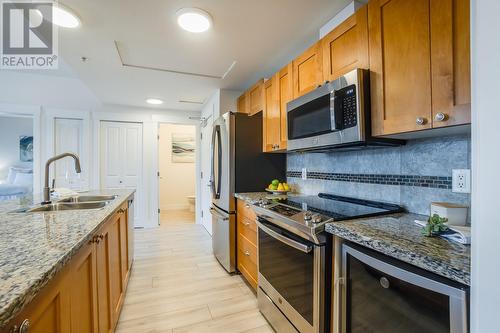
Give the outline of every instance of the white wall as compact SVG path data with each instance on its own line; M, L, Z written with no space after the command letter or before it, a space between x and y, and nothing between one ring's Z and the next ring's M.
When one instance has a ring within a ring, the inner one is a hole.
M159 157L160 185L160 210L185 209L189 208L187 197L195 195L195 163L174 163L172 160L172 134L178 134L189 135L195 138L196 132L196 127L191 125L165 124L159 124L159 149L158 153Z
M33 168L33 162L20 162L20 136L33 136L33 119L28 117L18 117L0 116L0 180L4 180L7 176L8 172L10 166L17 166L25 168Z
M500 21L497 16L500 11L500 2L493 0L471 0L472 100L472 170L473 174L472 203L472 244L471 333L499 332L498 317L500 313L500 251L498 247L500 231L499 199L500 179L498 174L500 170L499 132L500 117L498 89L498 79L500 75L500 67L497 62L500 57L500 40L497 35L500 30Z

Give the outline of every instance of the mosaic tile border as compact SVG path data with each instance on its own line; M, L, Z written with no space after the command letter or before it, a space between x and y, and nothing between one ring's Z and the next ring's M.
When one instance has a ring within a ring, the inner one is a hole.
M307 178L309 179L326 180L374 184L387 185L411 186L432 188L445 189L452 189L452 177L427 176L413 175L402 175L368 174L355 174L335 173L313 172L307 172ZM287 177L294 178L301 178L302 176L301 171L287 171Z

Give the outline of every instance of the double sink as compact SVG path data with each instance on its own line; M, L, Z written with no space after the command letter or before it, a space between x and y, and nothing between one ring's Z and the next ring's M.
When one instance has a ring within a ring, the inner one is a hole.
M32 207L24 208L14 211L16 213L26 213L47 212L51 212L71 210L100 209L104 207L112 201L118 197L115 195L83 195L79 196L74 196L66 198L61 199L53 203L47 204L40 204Z

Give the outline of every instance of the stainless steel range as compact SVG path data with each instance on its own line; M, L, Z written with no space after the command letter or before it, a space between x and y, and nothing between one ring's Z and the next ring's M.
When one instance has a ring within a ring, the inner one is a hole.
M368 216L387 214L402 211L400 206L321 193L317 196L291 196L284 200L263 200L254 206L257 214L259 254L258 297L259 309L277 332L326 332L330 330L330 302L325 302L331 297L331 255L332 247L331 238L324 231L325 223Z

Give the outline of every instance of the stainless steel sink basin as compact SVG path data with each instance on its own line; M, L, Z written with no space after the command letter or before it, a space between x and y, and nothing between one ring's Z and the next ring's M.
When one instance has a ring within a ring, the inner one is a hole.
M17 213L26 213L47 212L51 212L73 210L98 209L105 207L110 201L97 201L95 202L87 202L73 203L61 202L44 205L41 205L30 208L23 209L15 211Z
M77 203L96 202L111 201L115 199L116 199L117 195L83 195L79 196L76 196L62 199L56 202L61 203Z

